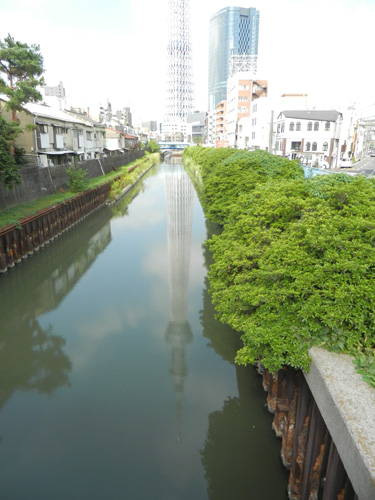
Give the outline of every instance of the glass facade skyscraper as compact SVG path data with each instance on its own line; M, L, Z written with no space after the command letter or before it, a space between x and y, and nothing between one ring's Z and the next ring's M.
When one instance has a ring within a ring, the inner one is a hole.
M229 63L229 59L232 53L235 55L258 55L259 15L259 11L255 8L227 7L220 10L211 17L209 28L209 60L208 83L208 104L209 110L214 109L219 102L227 98L227 84Z

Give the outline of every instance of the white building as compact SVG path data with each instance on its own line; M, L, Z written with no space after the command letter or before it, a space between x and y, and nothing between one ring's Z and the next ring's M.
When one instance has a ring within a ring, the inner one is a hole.
M162 136L164 140L169 141L180 141L189 142L188 126L187 125L186 120L177 120L172 121L166 121L162 123Z
M292 159L296 158L305 164L313 166L322 166L334 168L338 166L338 162L342 157L344 153L343 145L347 144L347 136L346 127L342 128L343 120L343 114L334 110L284 110L278 116L275 124L276 128L275 154L288 157Z
M213 147L215 146L216 134L216 109L215 109L213 110L212 110L207 113L206 122L206 145Z
M251 116L251 104L255 101L262 97L266 97L268 84L267 80L256 79L250 71L238 72L228 78L227 87L227 135L229 147L240 147L238 143L239 121L245 117Z
M268 151L272 151L272 132L273 112L271 102L268 97L262 97L251 103L251 109L250 116L241 118L238 122L238 133L237 144L238 148L243 149L255 150L259 149Z

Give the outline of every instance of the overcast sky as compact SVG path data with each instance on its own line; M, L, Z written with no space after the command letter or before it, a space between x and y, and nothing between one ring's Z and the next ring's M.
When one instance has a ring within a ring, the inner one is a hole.
M115 109L130 105L134 119L150 120L162 118L166 69L167 17L168 0L67 0L57 2L53 0L0 0L0 35L2 39L9 33L21 42L39 44L44 59L45 77L47 85L57 85L61 79L72 103L94 110L109 99ZM375 103L375 75L373 60L375 10L375 0L263 0L247 3L228 0L190 0L193 49L193 67L196 98L195 109L206 110L207 102L208 26L211 15L226 6L256 7L260 12L260 24L258 78L268 79L270 95L296 92L309 94L311 104L324 108L354 103Z

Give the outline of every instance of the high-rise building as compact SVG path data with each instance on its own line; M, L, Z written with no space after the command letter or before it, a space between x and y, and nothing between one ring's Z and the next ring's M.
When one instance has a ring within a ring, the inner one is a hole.
M209 27L209 58L208 81L208 104L209 110L215 109L218 103L227 99L227 81L229 74L229 61L231 56L254 56L255 61L258 54L259 18L259 11L254 8L228 7L220 10L211 17Z
M188 114L192 112L193 108L193 86L192 63L192 49L190 25L190 4L189 0L169 0L168 8L169 16L169 28L167 52L168 56L167 85L167 97L165 117L165 121L170 123L183 122Z

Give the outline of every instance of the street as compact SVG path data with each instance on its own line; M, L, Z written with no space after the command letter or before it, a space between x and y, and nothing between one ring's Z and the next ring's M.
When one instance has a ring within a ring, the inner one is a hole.
M343 172L346 171L349 173L354 174L362 174L369 178L371 178L375 176L375 157L367 157L354 164L353 168L337 169Z

